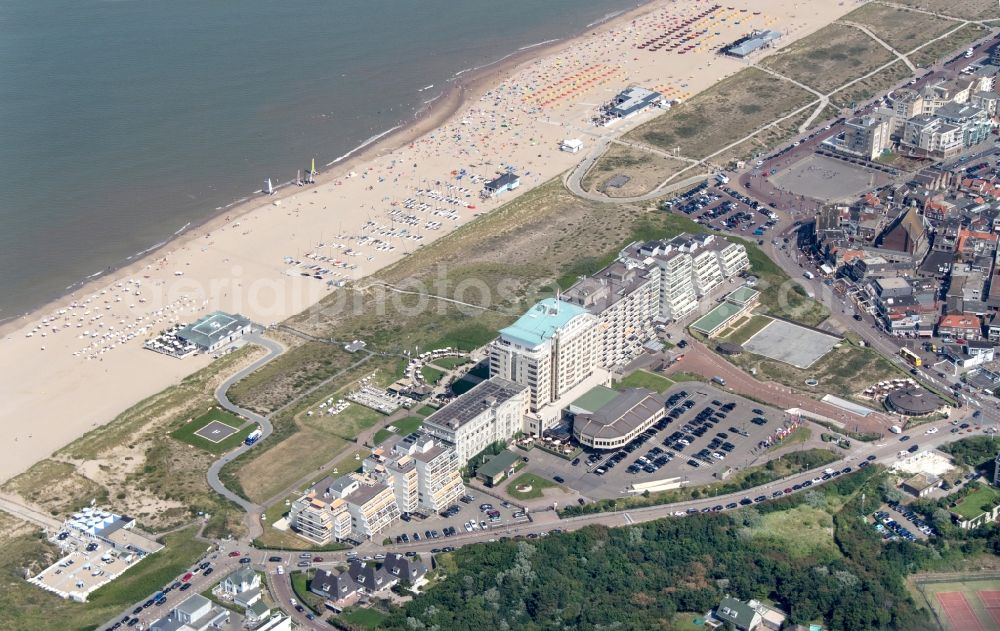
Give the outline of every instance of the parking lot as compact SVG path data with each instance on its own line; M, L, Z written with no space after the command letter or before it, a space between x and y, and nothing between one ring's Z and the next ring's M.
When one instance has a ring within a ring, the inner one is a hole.
M537 449L530 452L530 463L526 470L556 481L574 490L583 498L604 499L623 496L631 485L670 480L699 486L714 481L727 469L738 469L752 464L767 451L761 444L786 424L787 415L782 411L759 404L699 382L683 382L667 390L668 404L663 418L625 447L616 451L586 450L579 458L569 461Z
M748 233L758 237L762 236L777 223L777 215L769 208L755 200L719 182L710 183L706 182L665 202L666 207L694 217L695 221L714 229Z
M501 530L507 526L524 522L529 520L519 506L498 499L484 494L475 489L467 489L467 493L462 499L443 511L423 517L419 515L411 515L407 517L408 521L400 520L376 537L377 541L387 537L398 543L406 543L437 539L442 541L454 535L462 533L489 530Z
M904 539L912 542L925 540L930 536L937 536L935 529L923 520L922 516L914 512L905 505L892 502L872 515L873 526L885 540L894 540Z

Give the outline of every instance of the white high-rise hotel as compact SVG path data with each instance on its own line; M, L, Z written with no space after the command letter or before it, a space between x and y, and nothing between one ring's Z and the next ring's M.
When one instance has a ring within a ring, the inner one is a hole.
M512 325L501 330L499 337L489 346L490 374L529 387L529 409L534 411L557 399L592 373L599 360L597 329L598 319L584 308L559 299L550 298L537 303Z

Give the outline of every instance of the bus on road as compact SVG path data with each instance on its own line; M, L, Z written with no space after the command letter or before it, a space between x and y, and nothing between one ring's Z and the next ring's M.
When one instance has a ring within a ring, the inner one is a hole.
M907 348L901 348L899 354L905 360L913 366L916 367L922 367L922 360L916 353L911 350Z

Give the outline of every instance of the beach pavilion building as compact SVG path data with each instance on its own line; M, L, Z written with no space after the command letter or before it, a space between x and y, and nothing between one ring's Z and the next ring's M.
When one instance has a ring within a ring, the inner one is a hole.
M516 189L519 185L519 176L511 172L507 172L485 184L483 191L483 197L495 197L504 192Z
M183 341L195 345L201 352L213 352L250 333L252 329L252 322L240 314L228 314L220 311L216 311L183 328L174 333L176 337Z

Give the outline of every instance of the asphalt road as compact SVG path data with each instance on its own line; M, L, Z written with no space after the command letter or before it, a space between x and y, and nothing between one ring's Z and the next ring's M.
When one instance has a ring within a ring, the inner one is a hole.
M239 407L228 398L227 393L231 386L285 352L285 347L277 342L256 333L245 338L250 342L265 347L268 352L265 356L231 376L218 386L214 394L215 398L223 408L258 424L263 432L258 442L265 440L273 433L273 426L267 418L252 411ZM254 538L262 532L259 520L260 507L248 501L226 488L219 478L219 473L224 465L254 447L241 444L213 463L208 469L207 480L212 489L239 506L248 513L247 523L250 530L250 539Z

